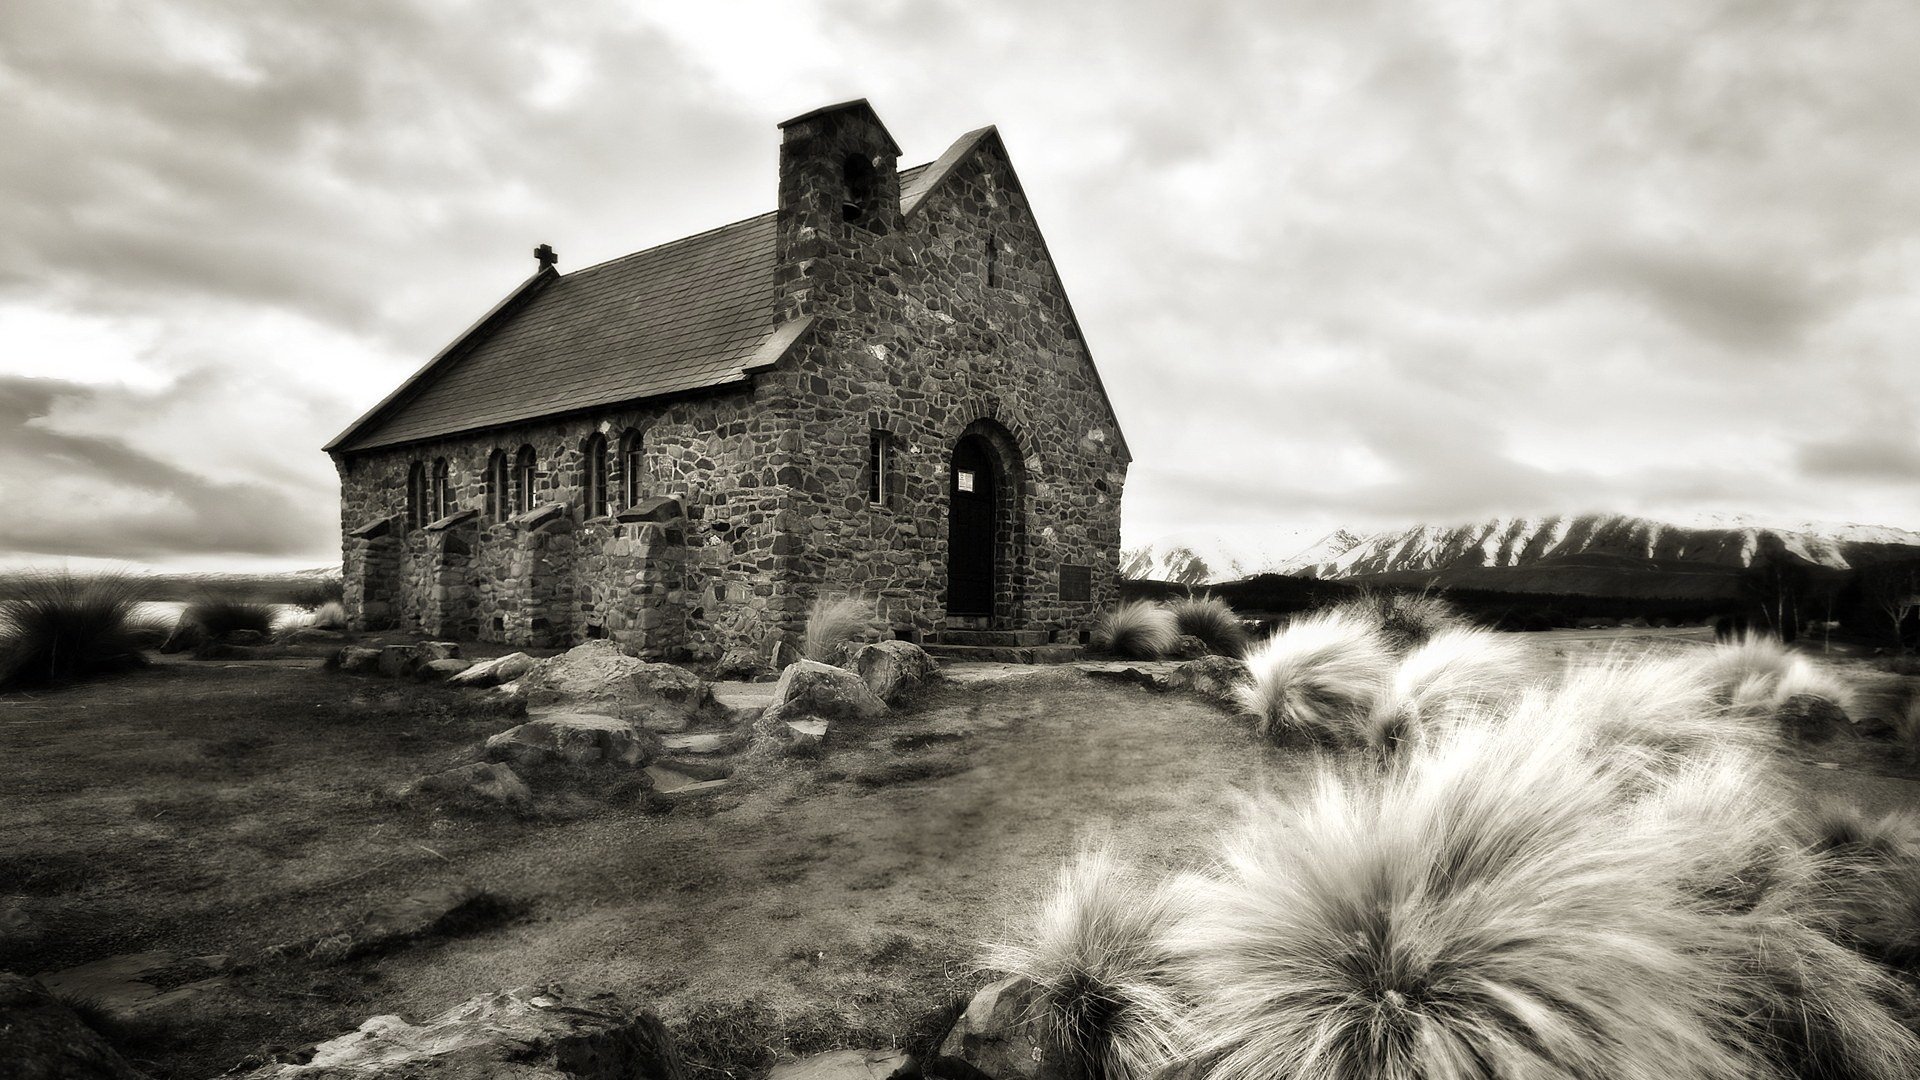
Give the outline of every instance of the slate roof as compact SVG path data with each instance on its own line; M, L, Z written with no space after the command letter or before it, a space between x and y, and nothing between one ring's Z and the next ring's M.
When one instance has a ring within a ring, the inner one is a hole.
M331 451L358 451L524 421L585 408L611 405L740 382L754 369L775 363L805 328L801 323L774 327L775 213L768 213L566 274L538 273L395 392L326 447ZM923 165L900 172L902 205L913 206L948 169Z

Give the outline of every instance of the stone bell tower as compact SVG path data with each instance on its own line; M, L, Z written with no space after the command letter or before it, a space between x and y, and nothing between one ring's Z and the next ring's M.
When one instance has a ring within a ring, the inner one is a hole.
M897 166L900 149L865 98L814 110L781 123L776 256L777 299L774 322L823 313L847 301L864 280L858 268L872 257L874 246L899 228L901 215L900 190Z

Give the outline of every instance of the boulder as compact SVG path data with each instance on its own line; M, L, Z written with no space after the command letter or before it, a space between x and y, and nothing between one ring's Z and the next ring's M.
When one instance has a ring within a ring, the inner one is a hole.
M407 787L403 794L409 797L427 797L443 803L462 803L499 806L507 809L524 810L531 806L532 795L525 783L509 766L495 762L482 762L457 767L423 777Z
M383 654L383 650L379 648L347 646L336 652L332 662L332 667L344 672L378 672Z
M458 643L446 641L417 642L413 648L420 663L428 663L440 660L461 658L461 650Z
M727 650L713 666L712 673L715 680L750 680L767 673L767 666L755 650L737 646Z
M1195 659L1209 655L1211 651L1205 641L1195 635L1183 634L1178 636L1164 655L1173 659Z
M447 681L469 669L472 662L463 659L455 658L430 660L416 667L413 675L421 680L434 682Z
M412 645L390 645L383 648L377 664L378 672L384 676L396 678L410 675L419 662L419 656Z
M684 732L695 714L713 701L710 686L688 671L673 665L643 662L609 640L594 640L538 663L517 682L524 689L530 710L551 709L601 713L630 720L656 732Z
M1814 694L1797 694L1788 698L1776 709L1775 717L1787 737L1803 742L1824 742L1850 722L1846 710L1828 697Z
M659 737L627 720L604 715L580 713L547 713L487 739L486 756L491 760L531 766L552 760L577 764L614 764L635 767L645 766L660 754Z
M1225 707L1236 708L1235 687L1249 679L1249 672L1245 662L1236 658L1217 655L1210 655L1182 664L1170 676L1175 687L1188 690Z
M531 671L537 662L525 652L516 652L476 663L447 681L456 685L483 687L496 686L514 681Z
M915 1062L911 1055L902 1049L872 1050L847 1049L831 1051L776 1065L767 1075L766 1080L905 1080L915 1074Z
M11 1080L144 1080L144 1076L35 979L0 971L0 1061L5 1064L4 1074Z
M919 646L909 641L890 640L862 646L852 656L852 667L875 695L888 704L896 703L921 683L937 674L939 665Z
M851 671L814 661L800 660L785 668L775 687L771 705L766 715L784 720L812 717L828 719L873 719L886 714L886 703L871 690L861 676Z
M620 1077L635 1080L685 1080L685 1072L667 1030L651 1012L635 1012L611 995L572 994L560 986L526 986L499 993L477 997L416 1026L395 1015L373 1016L357 1030L316 1045L303 1063L274 1062L245 1075L247 1080L399 1080L403 1077L424 1080L579 1080Z
M1009 976L982 989L972 999L939 1048L941 1057L956 1059L995 1080L1055 1080L1058 1072L1042 1049L1041 1034L1030 1020L1030 1010L1037 988L1025 976Z

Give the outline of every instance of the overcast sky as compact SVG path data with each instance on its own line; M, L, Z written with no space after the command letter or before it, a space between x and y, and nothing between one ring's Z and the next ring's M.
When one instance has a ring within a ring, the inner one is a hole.
M1726 512L1920 527L1920 7L1909 0L1292 3L577 3L6 0L0 7L0 545L0 561L111 560L180 568L305 567L337 561L337 482L320 446L533 270L532 246L551 242L565 271L772 208L779 120L822 104L865 95L916 164L971 127L998 123L1055 254L1136 457L1124 502L1129 544L1171 532L1260 525L1286 535L1554 511Z

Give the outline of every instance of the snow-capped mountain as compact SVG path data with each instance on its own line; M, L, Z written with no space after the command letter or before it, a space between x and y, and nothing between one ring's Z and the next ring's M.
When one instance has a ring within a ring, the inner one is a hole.
M1745 517L1703 517L1681 524L1625 515L1588 514L1529 518L1503 518L1457 526L1419 526L1372 536L1327 559L1311 555L1295 561L1288 571L1299 575L1327 578L1485 567L1517 567L1568 556L1606 556L1662 563L1693 563L1735 568L1749 566L1761 551L1772 546L1810 564L1844 570L1862 545L1920 545L1920 533L1878 526L1806 522L1787 527L1764 525Z
M1920 545L1920 533L1891 527L1821 522L1768 522L1742 515L1696 515L1670 520L1619 514L1583 514L1490 520L1451 526L1424 525L1364 536L1340 529L1289 555L1278 535L1233 529L1231 535L1178 534L1123 553L1123 575L1192 584L1220 583L1271 572L1326 579L1383 574L1526 566L1571 556L1600 556L1662 564L1687 563L1733 568L1747 567L1761 550L1776 549L1811 564L1844 569L1864 550Z

